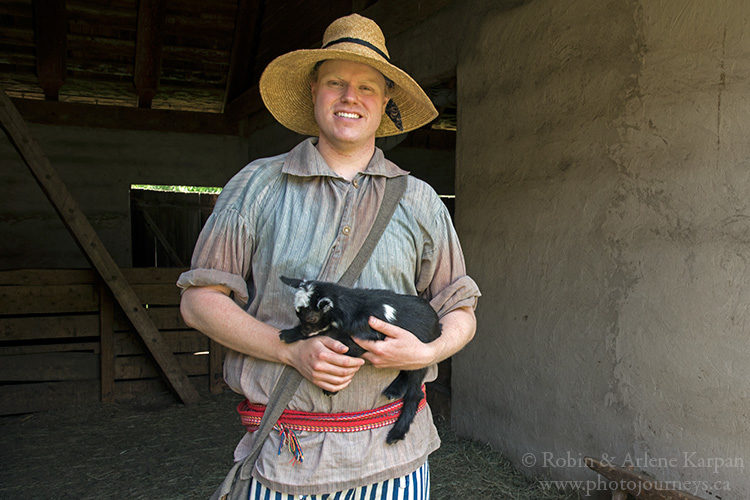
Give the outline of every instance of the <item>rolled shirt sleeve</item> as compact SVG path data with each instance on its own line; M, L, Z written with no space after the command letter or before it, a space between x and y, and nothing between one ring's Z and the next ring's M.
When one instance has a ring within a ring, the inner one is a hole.
M441 317L456 309L463 307L476 308L478 298L481 294L475 281L467 275L463 254L458 237L454 228L448 211L444 204L440 201L430 228L426 242L417 283L417 287Z
M200 234L193 253L190 270L181 274L176 285L184 290L193 286L221 285L231 289L236 300L244 304L248 302L249 294L247 279L250 272L250 259L253 236L249 223L239 212L232 208L226 208L215 212L210 216Z

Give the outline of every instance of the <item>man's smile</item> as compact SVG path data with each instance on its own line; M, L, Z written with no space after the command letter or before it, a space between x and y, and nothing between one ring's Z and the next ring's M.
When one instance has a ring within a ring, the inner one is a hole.
M335 116L340 117L354 119L358 119L362 117L360 114L352 112L348 112L341 111L337 112L334 112Z

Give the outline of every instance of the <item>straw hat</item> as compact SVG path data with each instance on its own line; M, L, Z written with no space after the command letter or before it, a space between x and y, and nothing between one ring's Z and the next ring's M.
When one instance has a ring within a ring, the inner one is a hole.
M437 116L437 111L420 86L406 73L390 63L383 33L374 21L356 14L352 14L335 20L326 28L321 49L297 50L278 57L267 66L260 79L260 92L265 105L278 122L286 127L303 135L319 136L319 129L315 120L310 85L313 68L317 62L330 59L347 60L366 64L376 69L395 84L388 92L390 99L379 127L376 132L376 138L404 133L427 124Z

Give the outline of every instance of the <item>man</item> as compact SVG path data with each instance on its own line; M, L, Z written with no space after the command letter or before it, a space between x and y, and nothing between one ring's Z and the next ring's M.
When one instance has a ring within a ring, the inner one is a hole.
M284 365L291 365L306 378L287 407L311 416L359 412L382 407L390 402L380 393L401 369L429 368L427 380L435 379L435 365L458 351L474 336L475 324L473 309L480 291L466 274L461 249L445 207L430 187L412 177L392 218L355 286L363 288L381 288L426 297L441 317L442 336L426 345L407 331L372 317L370 326L386 335L386 341L358 341L368 352L361 358L348 357L344 344L322 335L291 344L280 342L279 330L296 325L292 289L280 282L279 276L337 281L359 250L380 207L386 178L407 175L375 148L375 138L413 130L433 120L437 113L422 89L404 72L390 63L382 33L376 23L355 14L334 21L326 31L322 49L294 51L271 62L260 79L263 102L279 122L298 133L312 136L287 154L250 163L227 184L197 243L190 269L177 282L184 290L181 309L186 322L231 349L223 368L227 385L253 403L265 404ZM410 497L429 498L427 456L440 445L428 406L418 413L405 439L389 446L384 440L389 427L366 428L355 432L298 432L296 436L304 453L304 462L290 465L289 455L279 455L283 437L271 433L255 465L251 492L277 491L285 495L319 495L341 493L341 499L408 489ZM248 432L235 450L236 462L246 457L254 437ZM320 389L339 393L328 398Z

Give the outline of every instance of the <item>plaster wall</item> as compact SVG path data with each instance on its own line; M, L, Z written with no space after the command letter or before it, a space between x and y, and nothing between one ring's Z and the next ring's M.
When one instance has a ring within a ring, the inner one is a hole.
M248 162L246 140L239 137L212 135L118 130L42 125L30 125L32 134L59 173L119 266L131 266L130 199L130 184L166 184L223 186L232 175ZM54 268L89 267L88 263L15 149L3 134L0 141L0 269L37 267Z
M509 11L489 13L460 49L458 68L459 105L456 218L470 274L477 278L484 295L477 310L479 329L475 340L453 359L453 421L461 434L490 442L526 471L563 479L596 479L581 461L587 455L643 469L705 498L750 498L750 442L750 351L747 340L750 317L750 98L750 10L745 1L665 1L534 0Z

